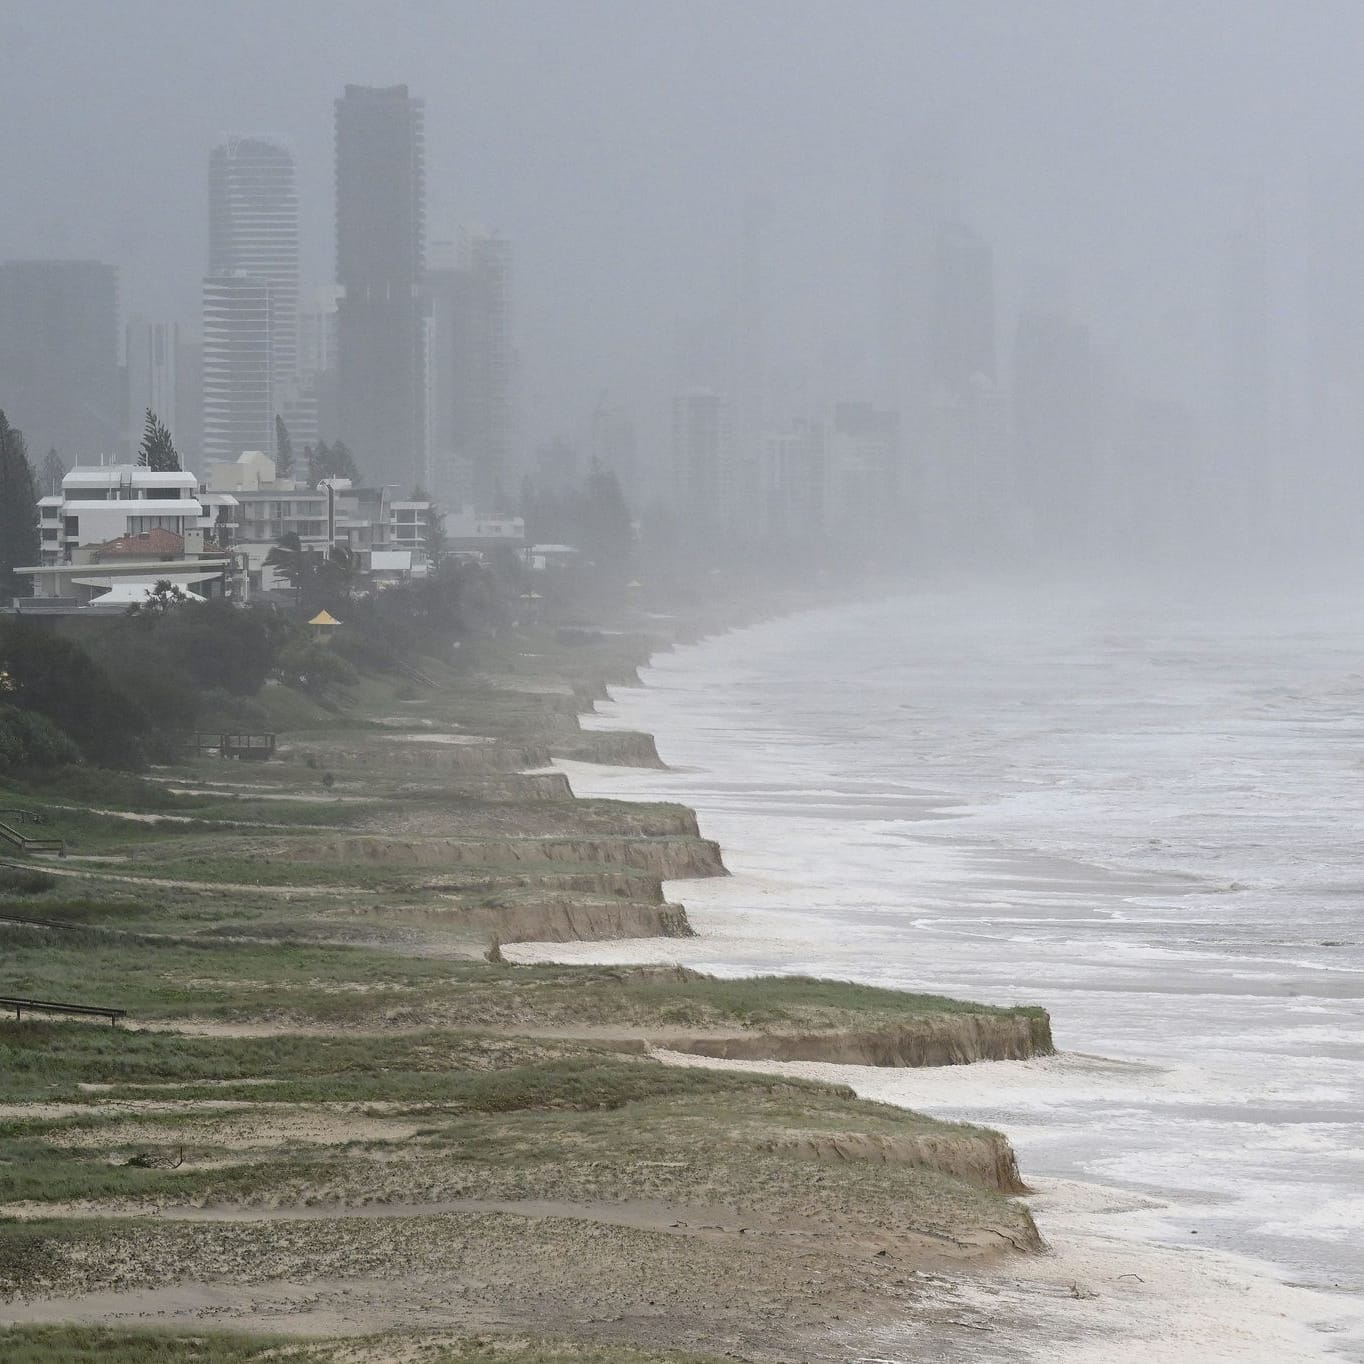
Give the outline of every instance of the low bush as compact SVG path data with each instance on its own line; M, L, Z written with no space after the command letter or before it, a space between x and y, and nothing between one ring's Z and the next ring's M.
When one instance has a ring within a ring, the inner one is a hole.
M57 887L58 879L43 871L0 865L0 896L30 896L42 894Z
M10 705L0 705L0 772L16 769L45 768L80 763L82 759L80 749L58 726L39 713Z

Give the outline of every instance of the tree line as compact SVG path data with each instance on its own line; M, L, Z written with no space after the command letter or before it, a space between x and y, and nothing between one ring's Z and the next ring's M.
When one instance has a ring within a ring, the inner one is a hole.
M515 588L487 567L451 561L428 578L347 601L343 622L325 640L300 618L268 606L239 607L225 600L201 601L162 581L148 599L120 615L80 621L78 639L62 622L0 617L0 771L67 764L135 770L178 757L186 735L199 731L271 729L265 688L287 686L327 709L338 709L361 670L388 672L404 660L424 655L449 658L453 643L508 622Z

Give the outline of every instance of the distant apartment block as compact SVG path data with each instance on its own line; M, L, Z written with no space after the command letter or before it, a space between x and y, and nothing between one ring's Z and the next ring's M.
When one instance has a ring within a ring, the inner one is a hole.
M512 337L512 251L510 243L493 235L470 234L462 241L455 264L432 269L427 276L430 299L427 369L427 439L430 485L437 495L448 501L490 508L514 493L521 475L514 462L514 406L515 354Z
M117 453L124 432L123 401L118 364L118 294L116 268L93 261L51 260L11 260L0 264L0 398L11 425L23 431L31 457L38 463L54 447L68 465Z
M423 292L425 251L424 106L403 85L380 89L349 84L335 104L337 282L342 292L338 302L338 432L375 481L411 491L425 476L424 359L425 337Z
M672 453L675 492L679 511L697 527L713 527L728 519L732 490L732 462L733 452L730 406L723 396L710 390L698 389L676 397L673 404Z
M904 539L908 532L904 494L899 414L865 403L838 403L828 440L825 488L825 532L843 543L875 545Z
M125 329L125 366L127 391L125 449L130 452L136 451L142 438L146 410L151 409L166 424L178 442L180 438L178 404L180 386L178 370L180 354L179 326L170 322L153 322L140 317L130 319Z
M209 162L209 247L207 275L240 275L269 283L274 303L270 339L272 370L278 385L292 381L299 368L299 209L293 157L285 147L260 137L235 137L212 149Z
M324 479L314 487L300 480L278 477L274 461L262 451L246 451L235 461L210 463L206 482L209 490L230 495L237 507L237 545L247 558L254 588L279 586L265 563L271 549L286 535L296 534L303 549L324 557L337 548L348 551L361 575L380 572L389 578L420 575L426 571L426 539L435 511L429 500L394 501L390 486L359 486L346 479Z
M272 332L275 302L272 284L244 274L207 276L203 282L203 347L202 351L203 453L207 460L229 460L249 449L273 450L275 413Z

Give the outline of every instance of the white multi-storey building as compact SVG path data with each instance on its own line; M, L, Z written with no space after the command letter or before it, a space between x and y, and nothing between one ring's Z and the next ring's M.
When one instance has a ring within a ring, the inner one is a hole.
M237 504L231 494L200 492L195 474L182 471L160 472L129 464L77 467L65 475L61 493L40 499L40 564L19 570L34 577L34 599L65 599L75 606L96 605L113 591L126 603L164 579L204 596L238 595L241 585L232 548Z
M229 460L247 449L274 449L275 390L272 339L277 306L271 283L239 273L209 276L203 280L203 341L202 358L204 454L210 460Z
M209 164L209 276L243 275L270 285L275 307L269 337L273 369L277 384L293 381L299 366L299 214L293 155L283 146L259 137L235 137L212 149Z
M428 500L392 502L390 487L358 487L345 478L324 479L314 487L300 481L276 477L275 463L261 451L247 451L234 461L209 464L208 488L230 495L237 506L237 546L248 556L253 582L264 587L277 586L265 565L271 549L286 535L296 534L303 549L324 557L336 549L346 549L361 573L407 576L425 572L425 543L434 509Z

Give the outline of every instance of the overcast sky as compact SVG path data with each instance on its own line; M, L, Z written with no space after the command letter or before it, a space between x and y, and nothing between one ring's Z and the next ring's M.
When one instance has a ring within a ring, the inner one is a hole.
M427 102L429 226L434 240L466 221L497 229L516 243L519 315L531 434L565 424L606 389L622 397L656 391L674 317L718 312L732 296L742 200L755 190L771 199L771 365L818 390L866 388L873 376L881 201L888 155L928 123L953 126L964 214L993 242L1000 266L1003 324L1026 282L1042 268L1064 271L1076 310L1097 324L1144 381L1178 387L1195 371L1220 241L1242 213L1248 179L1259 177L1287 223L1310 194L1328 193L1356 214L1364 122L1358 90L1364 63L1364 7L1355 0L994 0L389 0L0 0L0 256L90 256L120 266L123 310L195 323L206 244L206 164L209 147L229 132L277 135L296 151L302 202L305 289L327 282L332 268L332 102L345 83L406 83Z

